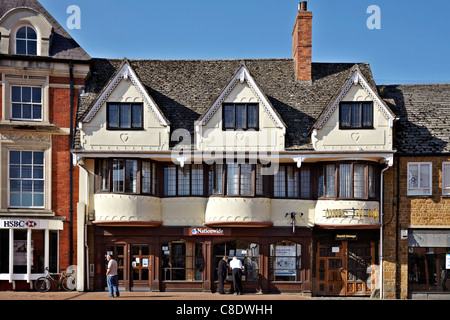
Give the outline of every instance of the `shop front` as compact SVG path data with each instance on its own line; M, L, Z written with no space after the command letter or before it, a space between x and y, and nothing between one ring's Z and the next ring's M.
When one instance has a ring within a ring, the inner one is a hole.
M316 224L313 234L313 280L314 286L313 295L318 296L370 296L380 285L379 258L380 231L379 214L379 205L377 201L319 201L316 210Z
M378 256L379 230L347 229L339 229L335 230L316 230L314 237L314 280L315 286L314 295L319 296L370 296L378 285L379 277L379 260Z
M58 220L8 217L0 219L0 290L27 290L32 289L33 280L46 274L45 270L48 268L50 272L58 272L59 254L58 246L59 238L59 231L63 229L63 222Z
M437 295L445 295L447 299L450 295L450 283L449 279L450 273L450 230L422 229L410 229L408 236L408 294L410 298L422 298L437 297Z
M217 266L224 255L231 259L234 255L243 262L244 269L242 280L244 292L297 292L311 293L310 266L311 230L306 228L297 228L294 233L292 228L203 227L192 228L188 227L154 227L100 226L94 226L96 254L95 259L94 290L105 290L106 286L106 254L112 254L119 263L119 286L122 291L157 291L216 292L218 287ZM226 293L232 291L231 270L224 284Z

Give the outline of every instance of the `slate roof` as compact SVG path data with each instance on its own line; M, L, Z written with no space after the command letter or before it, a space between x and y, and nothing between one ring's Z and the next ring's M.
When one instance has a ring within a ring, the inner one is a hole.
M4 16L9 11L15 8L24 7L36 10L46 18L53 27L53 34L51 42L50 57L61 59L66 59L82 61L89 61L91 58L84 50L67 32L48 12L37 0L0 0L0 18Z
M450 84L422 84L420 85L391 85L378 87L379 94L386 102L399 119L394 125L394 147L398 153L411 154L426 154L450 152Z
M184 128L194 134L194 124L216 99L229 82L241 65L245 65L252 76L287 126L285 150L313 150L308 134L312 126L336 93L350 76L355 64L351 63L312 63L312 82L297 81L294 72L294 59L248 59L246 60L129 60L132 67L149 93L165 116L170 122L172 131L178 128ZM78 120L87 112L95 99L123 61L119 59L92 59L92 76L88 79L87 88L88 93L80 97L77 116ZM369 64L359 62L358 67L371 86L376 89ZM80 148L77 136L75 142L75 148Z

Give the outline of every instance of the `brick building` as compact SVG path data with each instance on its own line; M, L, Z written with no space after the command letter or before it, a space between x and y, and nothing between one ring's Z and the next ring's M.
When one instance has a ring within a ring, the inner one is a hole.
M432 85L414 85L380 86L379 93L387 101L398 118L395 127L395 147L397 151L392 171L388 172L385 181L385 205L383 253L385 262L383 276L384 293L386 298L432 298L446 294L443 284L449 289L448 279L450 244L450 201L449 197L450 170L449 166L450 156L450 134L448 122L450 118L450 84L434 84Z
M44 273L46 267L55 272L72 264L79 265L77 290L105 290L105 254L112 253L119 262L119 283L122 290L184 291L217 291L217 262L225 255L237 255L245 265L244 289L249 292L298 292L310 295L370 296L379 288L384 298L426 297L442 293L443 270L449 251L450 164L448 118L450 85L377 86L368 63L311 63L312 14L301 1L294 24L292 59L199 60L147 60L90 58L36 0L3 0L0 5L0 55L1 93L0 148L0 290L24 290L32 288L32 281Z
M75 114L80 90L84 89L85 79L89 72L89 56L37 1L29 0L24 1L6 0L0 2L0 111L0 164L0 290L24 290L32 288L33 280L45 274L45 267L54 273L71 265L76 265L76 217L73 206L78 197L78 169L73 170L70 151L73 132L73 118L70 113Z

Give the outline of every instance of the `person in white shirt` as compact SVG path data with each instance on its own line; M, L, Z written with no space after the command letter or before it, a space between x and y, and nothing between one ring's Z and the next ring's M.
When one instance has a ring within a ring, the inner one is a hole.
M106 274L107 278L107 282L109 291L109 296L113 298L114 297L114 293L115 291L116 297L119 297L120 295L118 288L118 270L117 261L113 259L111 255L109 254L107 255L108 265Z
M237 258L235 255L230 263L230 267L232 270L233 283L234 293L236 295L242 295L242 274L243 266L241 260L237 259Z

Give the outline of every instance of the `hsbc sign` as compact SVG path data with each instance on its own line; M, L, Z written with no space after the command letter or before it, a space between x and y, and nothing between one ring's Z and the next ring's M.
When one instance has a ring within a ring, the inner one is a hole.
M6 229L13 229L26 228L24 229L33 228L39 228L39 220L0 220L0 224L1 228Z

